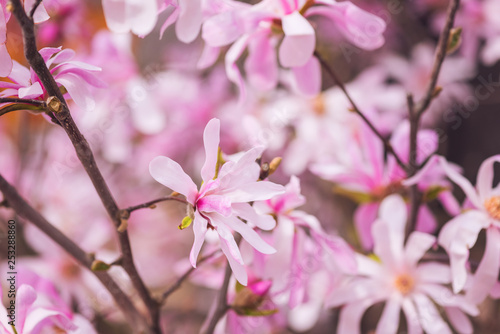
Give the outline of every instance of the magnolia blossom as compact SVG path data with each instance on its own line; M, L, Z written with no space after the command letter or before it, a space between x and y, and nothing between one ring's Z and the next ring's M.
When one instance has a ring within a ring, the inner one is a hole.
M196 267L197 258L202 246L208 229L217 231L222 249L228 260L237 280L243 285L247 285L247 276L242 257L232 233L232 229L237 232L251 245L257 250L265 254L273 254L276 250L266 243L252 227L256 226L265 230L273 229L276 223L270 215L258 215L248 202L268 199L283 192L284 187L267 181L258 182L260 167L255 161L262 153L263 147L255 147L240 155L236 161L228 161L217 171L220 123L218 119L212 119L207 125L204 132L205 162L201 171L203 183L199 189L178 163L166 157L160 156L155 158L150 164L150 173L156 181L185 196L192 210L185 219L192 220L195 239L190 255L191 264Z
M276 57L283 67L292 69L294 83L301 92L308 95L318 94L321 87L321 74L319 61L313 55L316 45L316 33L309 20L310 16L319 15L331 20L344 36L359 47L370 50L380 47L385 42L382 34L385 29L385 21L361 9L348 1L338 2L331 0L289 1L265 0L253 6L235 1L228 1L217 14L206 20L203 25L202 36L208 46L204 55L214 60L213 50L222 46L232 44L226 55L226 71L229 79L238 85L243 101L245 97L245 84L236 63L248 47L249 54L245 62L245 68L249 81L258 88L265 90L273 89L278 84L278 64ZM277 58L275 50L282 36L284 37L279 47Z
M354 214L354 224L359 236L361 245L366 249L371 249L373 245L373 237L371 231L371 227L376 218L380 203L387 196L395 193L407 195L405 188L402 183L406 178L406 173L397 163L394 157L390 155L385 161L383 145L372 131L364 124L351 134L352 140L345 142L348 148L343 156L339 156L337 161L318 163L311 166L311 171L323 178L337 183L339 187L337 191L361 203ZM458 214L459 206L451 193L449 184L440 168L434 168L423 178L419 179L418 186L423 193L438 193L433 196L438 198L450 214ZM408 138L410 129L409 122L403 122L394 131L390 141L395 151L405 164L407 163L410 155ZM438 135L432 130L420 130L417 139L418 143L417 162L421 163L438 147ZM433 214L424 202L419 209L418 219L416 227L419 231L430 233L434 231L437 224Z
M56 290L52 283L28 272L22 272L27 276L20 279L25 283L20 283L16 291L15 308L10 304L6 307L0 306L0 333L5 334L26 334L49 333L93 334L97 333L89 321L80 315L72 313L69 307L65 305L57 294ZM11 318L7 315L14 315L15 321L11 322ZM0 287L0 301L2 296L2 290ZM11 325L14 323L15 327Z
M494 168L495 162L500 162L500 154L487 159L480 165L475 189L468 180L451 167L443 157L436 157L413 179L408 180L408 183L412 183L427 172L428 166L438 161L448 177L454 182L461 187L472 207L457 216L445 224L439 235L439 243L448 253L450 257L450 263L453 275L453 290L457 293L464 288L467 280L467 263L469 255L469 249L473 247L481 230L485 229L487 238L485 251L483 257L467 290L467 296L476 303L481 302L490 292L497 281L500 268L500 187L493 186Z
M404 245L407 210L403 199L397 195L391 195L382 202L378 219L373 226L372 230L375 243L374 252L380 261L361 255L357 256L358 274L345 282L345 284L331 295L330 306L336 307L345 304L341 312L338 328L338 334L351 334L360 333L360 323L364 312L371 306L382 301L387 302L376 329L376 334L386 334L397 333L401 309L405 315L409 334L427 332L431 334L453 333L448 325L442 318L435 304L443 307L451 324L458 333L473 333L472 324L465 314L475 315L479 313L478 309L461 295L454 295L445 285L451 283L450 266L434 262L418 263L426 251L437 242L434 236L420 232L413 232Z
M92 98L87 85L103 88L107 85L96 77L93 73L101 71L100 68L82 62L71 60L75 55L75 51L68 49L62 50L61 46L58 48L44 48L39 51L56 82L68 92L64 95L71 97L77 105L86 110L92 110L95 106L95 102ZM12 71L8 77L13 82L0 82L0 88L5 88L0 94L1 97L16 96L27 99L47 99L47 94L40 80L33 69L28 69L15 61Z

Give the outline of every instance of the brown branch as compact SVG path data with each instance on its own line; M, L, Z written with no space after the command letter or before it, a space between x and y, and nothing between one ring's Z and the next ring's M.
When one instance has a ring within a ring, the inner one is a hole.
M317 58L323 67L340 88L352 106L353 110L358 114L373 132L382 142L387 152L394 156L395 160L401 168L406 171L407 167L402 161L393 148L391 144L377 129L373 124L362 112L360 108L356 104L348 92L344 84L336 74L332 67L323 59L317 51L315 51L314 54Z
M414 176L422 166L418 164L418 132L422 115L428 108L432 100L436 95L436 86L439 74L446 55L450 32L453 26L455 16L460 4L460 0L450 0L447 13L447 17L445 26L440 36L436 49L434 62L430 80L425 94L421 101L415 106L412 94L408 94L407 101L409 115L410 129L409 140L410 144L409 151L409 162L407 172L408 177ZM422 196L418 189L418 185L414 185L410 187L410 214L406 232L407 238L415 229L417 224L419 208L421 204Z
M208 323L205 329L202 328L201 332L204 334L213 334L216 326L219 321L225 314L230 308L227 301L227 296L228 288L232 272L228 262L226 265L224 280L222 285L218 293L217 298L215 301L215 305L213 306L207 319Z
M46 105L45 101L38 100L32 99L12 98L13 97L2 97L4 98L0 98L0 103L15 103L30 104L43 107L45 110L46 106Z
M98 167L92 152L88 143L76 125L70 114L68 106L58 86L37 49L33 20L27 15L20 0L12 0L13 10L14 15L21 26L23 35L25 56L31 67L35 72L43 85L49 96L57 98L62 104L60 110L56 112L48 112L48 114L54 116L66 132L74 147L77 155L94 186L108 214L113 221L116 227L120 226L121 222L119 215L120 211ZM159 322L159 303L152 298L143 281L138 273L134 263L129 239L127 231L121 233L117 233L123 258L122 266L129 276L135 289L136 289L148 310L151 322L151 330L155 333L161 333Z
M21 197L15 188L11 185L0 174L0 191L4 197L4 202L16 212L21 217L30 222L48 236L68 253L83 266L90 270L93 259L87 254L76 244L50 223ZM132 303L129 298L109 275L109 274L103 271L93 272L92 272L101 282L114 298L116 304L130 321L133 327L146 327L148 326L143 317L138 311ZM135 328L138 330L143 328Z
M193 273L196 268L192 267L190 269L186 271L183 275L179 277L175 283L163 293L160 303L164 304L170 295L179 289L184 281ZM198 261L197 262L197 266L201 265L202 263L211 258L220 252L220 250L218 249L207 255L203 257Z
M145 203L129 207L121 210L122 212L126 212L129 214L133 212L134 211L145 208L155 208L151 206L153 206L158 203L165 201L171 201L169 200L175 201L182 202L180 203L188 204L188 202L184 199L180 198L176 196L167 196L165 197L159 198Z
M444 29L441 33L435 53L433 68L431 74L431 78L423 98L416 107L416 113L419 117L426 111L435 95L435 93L438 77L447 52L447 49L450 32L454 24L454 20L460 4L460 0L450 0L447 12L447 17Z
M34 14L37 9L42 2L42 0L37 0L33 5L33 6L30 11L29 16L30 19L33 19Z

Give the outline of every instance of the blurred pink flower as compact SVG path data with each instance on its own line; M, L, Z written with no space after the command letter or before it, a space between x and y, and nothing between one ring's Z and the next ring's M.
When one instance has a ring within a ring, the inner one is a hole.
M114 32L119 33L124 33L131 32L141 37L143 37L151 32L156 25L159 9L158 0L103 0L102 3L105 19L109 29Z
M258 215L248 202L268 199L283 192L284 187L267 181L258 182L260 167L255 161L262 153L263 147L255 147L240 155L236 161L229 161L224 164L219 171L217 169L220 123L218 119L212 119L207 125L204 132L205 162L201 171L203 183L199 189L178 163L166 157L160 156L155 158L150 164L150 172L154 179L169 188L185 196L194 211L187 216L194 221L193 226L195 238L190 257L191 264L196 268L196 262L207 232L209 228L217 231L222 249L227 258L236 277L241 284L246 285L247 281L247 276L242 257L232 234L232 230L237 232L251 245L260 252L267 254L271 254L275 252L274 248L265 243L253 228L253 225L265 230L274 229L275 223L272 217L267 215ZM247 223L243 222L240 218L244 219Z
M40 52L55 80L60 86L64 87L67 92L66 96L70 96L77 105L86 110L93 110L95 106L95 102L92 97L87 85L103 88L107 85L92 73L101 71L100 68L82 62L71 60L75 55L75 52L70 49L61 50L60 46L59 48L42 48ZM46 92L43 88L40 80L33 69L29 69L14 61L13 69L8 77L12 82L0 81L0 88L5 88L0 94L3 97L11 96L28 99L45 99L48 97Z
M371 50L378 48L384 43L383 33L385 29L385 21L361 9L348 1L338 2L331 0L287 1L265 0L255 5L251 5L230 0L214 15L203 23L202 36L207 44L205 56L209 56L214 60L213 53L216 48L232 44L225 57L227 77L238 86L243 101L246 96L245 84L236 62L248 47L249 54L245 62L245 68L249 82L263 91L272 89L278 84L278 63L276 58L275 49L283 36L278 52L279 63L284 67L292 69L293 82L303 94L312 95L319 93L321 86L321 73L319 61L313 55L316 45L316 35L313 27L308 20L310 16L319 15L330 19L349 41L364 49Z
M469 255L469 249L473 247L481 230L485 229L487 238L485 252L467 290L467 296L477 304L486 298L497 281L500 268L500 187L493 187L494 167L495 162L500 162L500 154L487 159L480 165L475 189L468 180L451 167L443 157L438 157L428 164L438 161L448 177L463 190L471 204L472 208L458 215L444 225L439 235L439 243L449 254L453 277L453 290L457 293L463 289L467 280L467 263ZM424 169L421 173L427 172Z
M376 329L376 333L385 334L397 333L401 309L405 315L409 333L446 333L453 333L442 317L435 304L443 307L451 324L460 333L473 333L472 325L465 313L476 316L479 312L475 305L467 301L463 295L454 295L445 285L451 282L450 268L446 265L433 262L417 264L427 250L435 244L436 240L434 236L419 232L412 232L404 246L407 209L402 197L392 194L382 202L378 219L373 226L372 231L375 243L374 252L380 261L361 255L357 256L359 272L331 295L329 306L335 307L343 305L337 330L339 334L353 334L360 333L362 316L369 307L380 302L386 301L384 309Z

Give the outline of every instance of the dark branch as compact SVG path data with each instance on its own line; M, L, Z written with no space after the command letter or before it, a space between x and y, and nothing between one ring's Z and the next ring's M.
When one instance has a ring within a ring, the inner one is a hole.
M376 128L373 124L362 112L358 107L348 92L344 84L336 74L331 66L321 57L317 51L315 51L314 54L318 59L323 67L328 73L332 79L336 82L352 106L353 109L363 120L373 132L382 142L388 152L393 155L396 161L401 168L406 171L407 167L402 161L393 148L391 144Z
M179 289L184 281L193 273L196 268L192 267L190 269L185 272L182 276L178 278L176 282L167 290L163 293L161 300L161 304L164 304L170 295ZM220 253L220 250L217 250L201 258L197 263L198 266L207 260L211 258L217 254Z
M230 307L227 302L227 296L228 288L232 272L229 263L227 263L226 266L224 280L222 285L218 293L215 305L211 308L210 314L208 318L208 324L205 330L200 331L204 334L213 334L216 326L219 321L225 314L229 309Z
M31 10L30 9L29 18L33 20L34 14L37 9L42 2L42 0L36 0L36 1L33 6Z
M8 205L20 216L33 224L48 236L74 258L83 266L90 270L92 263L92 258L87 254L76 244L46 220L42 215L26 202L10 184L0 174L0 190L4 197L4 202L8 202ZM121 289L111 277L103 270L98 272L92 272L101 282L104 286L112 295L117 305L127 317L131 319L131 324L137 324L136 327L146 327L147 325L142 316L131 302L127 295Z
M453 28L455 16L460 4L460 0L450 0L447 12L447 17L444 29L441 33L435 53L435 58L430 80L424 96L418 104L416 108L416 113L419 117L426 111L435 95L435 93L438 77L447 52L447 47L451 29Z
M188 203L185 199L180 198L176 196L168 196L160 198L159 198L145 203L129 207L120 211L124 212L128 212L129 214L134 211L141 209L148 208L154 208L154 205L161 202L168 201L177 201L185 204L189 204Z
M27 16L22 4L20 0L12 0L13 9L13 13L21 26L23 34L25 55L31 67L35 72L43 85L49 96L55 97L63 104L60 112L48 113L49 115L54 116L66 132L74 147L77 155L94 186L108 214L113 221L116 227L120 226L121 222L119 209L98 167L92 152L88 143L76 125L70 113L65 99L53 77L46 65L44 60L38 51L35 36L33 20ZM155 333L161 333L159 325L159 303L152 298L143 281L138 273L134 263L130 242L127 231L118 234L119 241L123 258L122 266L129 276L134 286L147 308L151 319L151 330Z

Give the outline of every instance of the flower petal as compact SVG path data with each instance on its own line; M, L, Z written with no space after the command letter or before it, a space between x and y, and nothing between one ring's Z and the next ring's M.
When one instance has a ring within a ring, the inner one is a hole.
M201 27L202 21L202 5L200 0L180 0L179 3L180 11L178 19L175 28L176 34L180 41L185 43L189 43L193 41L198 35Z
M487 235L486 246L483 257L473 277L471 286L467 289L466 297L474 303L478 304L482 302L488 295L497 281L498 281L498 277L500 268L500 230L496 227L491 227L486 231Z
M472 334L474 331L472 324L469 318L457 307L445 307L444 309L450 322L456 331L461 334Z
M313 55L316 41L314 30L308 21L297 11L295 11L282 18L282 28L285 36L279 49L279 60L281 65L285 67L295 67L305 65Z
M233 216L223 220L223 223L232 229L237 232L253 247L258 251L264 254L273 254L277 252L273 247L268 244L258 235L256 231L247 224L243 222L236 217Z
M13 67L13 62L7 49L5 44L0 44L0 77L6 77L10 75ZM1 16L4 13L0 13Z
M438 310L429 298L425 295L420 293L413 294L413 299L417 308L419 314L420 322L422 326L426 333L431 334L452 334L452 333L448 325L443 320L440 315Z
M436 237L426 233L416 231L411 233L405 246L404 252L405 262L408 266L414 266L423 256L427 250L433 246L436 241Z
M19 88L18 93L19 98L32 99L38 97L43 94L43 90L39 82L35 82L35 83L27 87Z
M469 254L469 250L475 243L480 230L486 227L489 222L488 217L482 212L476 210L472 210L456 217L445 224L440 233L438 239L438 243L446 250L449 255L453 281L452 283L454 292L457 293L464 287L467 277L466 264Z
M249 50L248 56L245 62L245 70L248 81L256 90L265 91L270 90L277 86L278 78L278 66L274 46L270 37L271 32L267 30L262 30L256 34L256 36L249 44L248 50Z
M23 333L23 330L26 323L26 319L28 315L28 310L37 298L37 294L35 290L30 285L22 284L18 289L16 295L16 316L15 327L19 333Z
M193 224L194 242L190 254L190 260L192 267L196 268L197 259L200 251L205 239L205 235L207 231L207 227L208 223L206 219L201 216L198 211L195 211L195 216Z
M191 178L186 174L178 163L166 157L158 156L151 161L149 167L150 174L155 180L169 188L185 196L186 196L188 202L194 205L197 193L197 188Z
M233 213L238 216L246 220L250 224L264 230L270 231L276 227L276 221L271 215L265 214L258 214L255 210L250 204L246 203L233 203L232 205Z
M307 61L304 65L292 68L292 72L295 86L298 91L302 94L306 96L313 96L319 94L321 90L321 67L319 62L317 58L313 56Z
M224 238L220 236L221 248L223 252L228 260L229 264L234 275L238 282L244 286L247 286L248 278L246 270L240 259L240 261L234 258L231 248L237 247L236 243L235 243L234 239L228 240ZM239 249L238 252L239 254Z
M218 156L218 150L220 138L220 122L217 118L212 118L207 124L205 128L203 138L204 142L205 156L205 162L201 170L201 174L202 178L205 183L214 178L216 172L216 168Z
M392 298L387 301L381 316L376 329L376 333L380 333L387 334L396 333L399 326L399 320L401 308L401 300L394 298Z
M484 161L481 165L478 172L476 186L478 192L479 198L483 201L487 199L491 196L491 191L493 187L494 167L494 162L500 162L500 155L496 155L489 158Z

